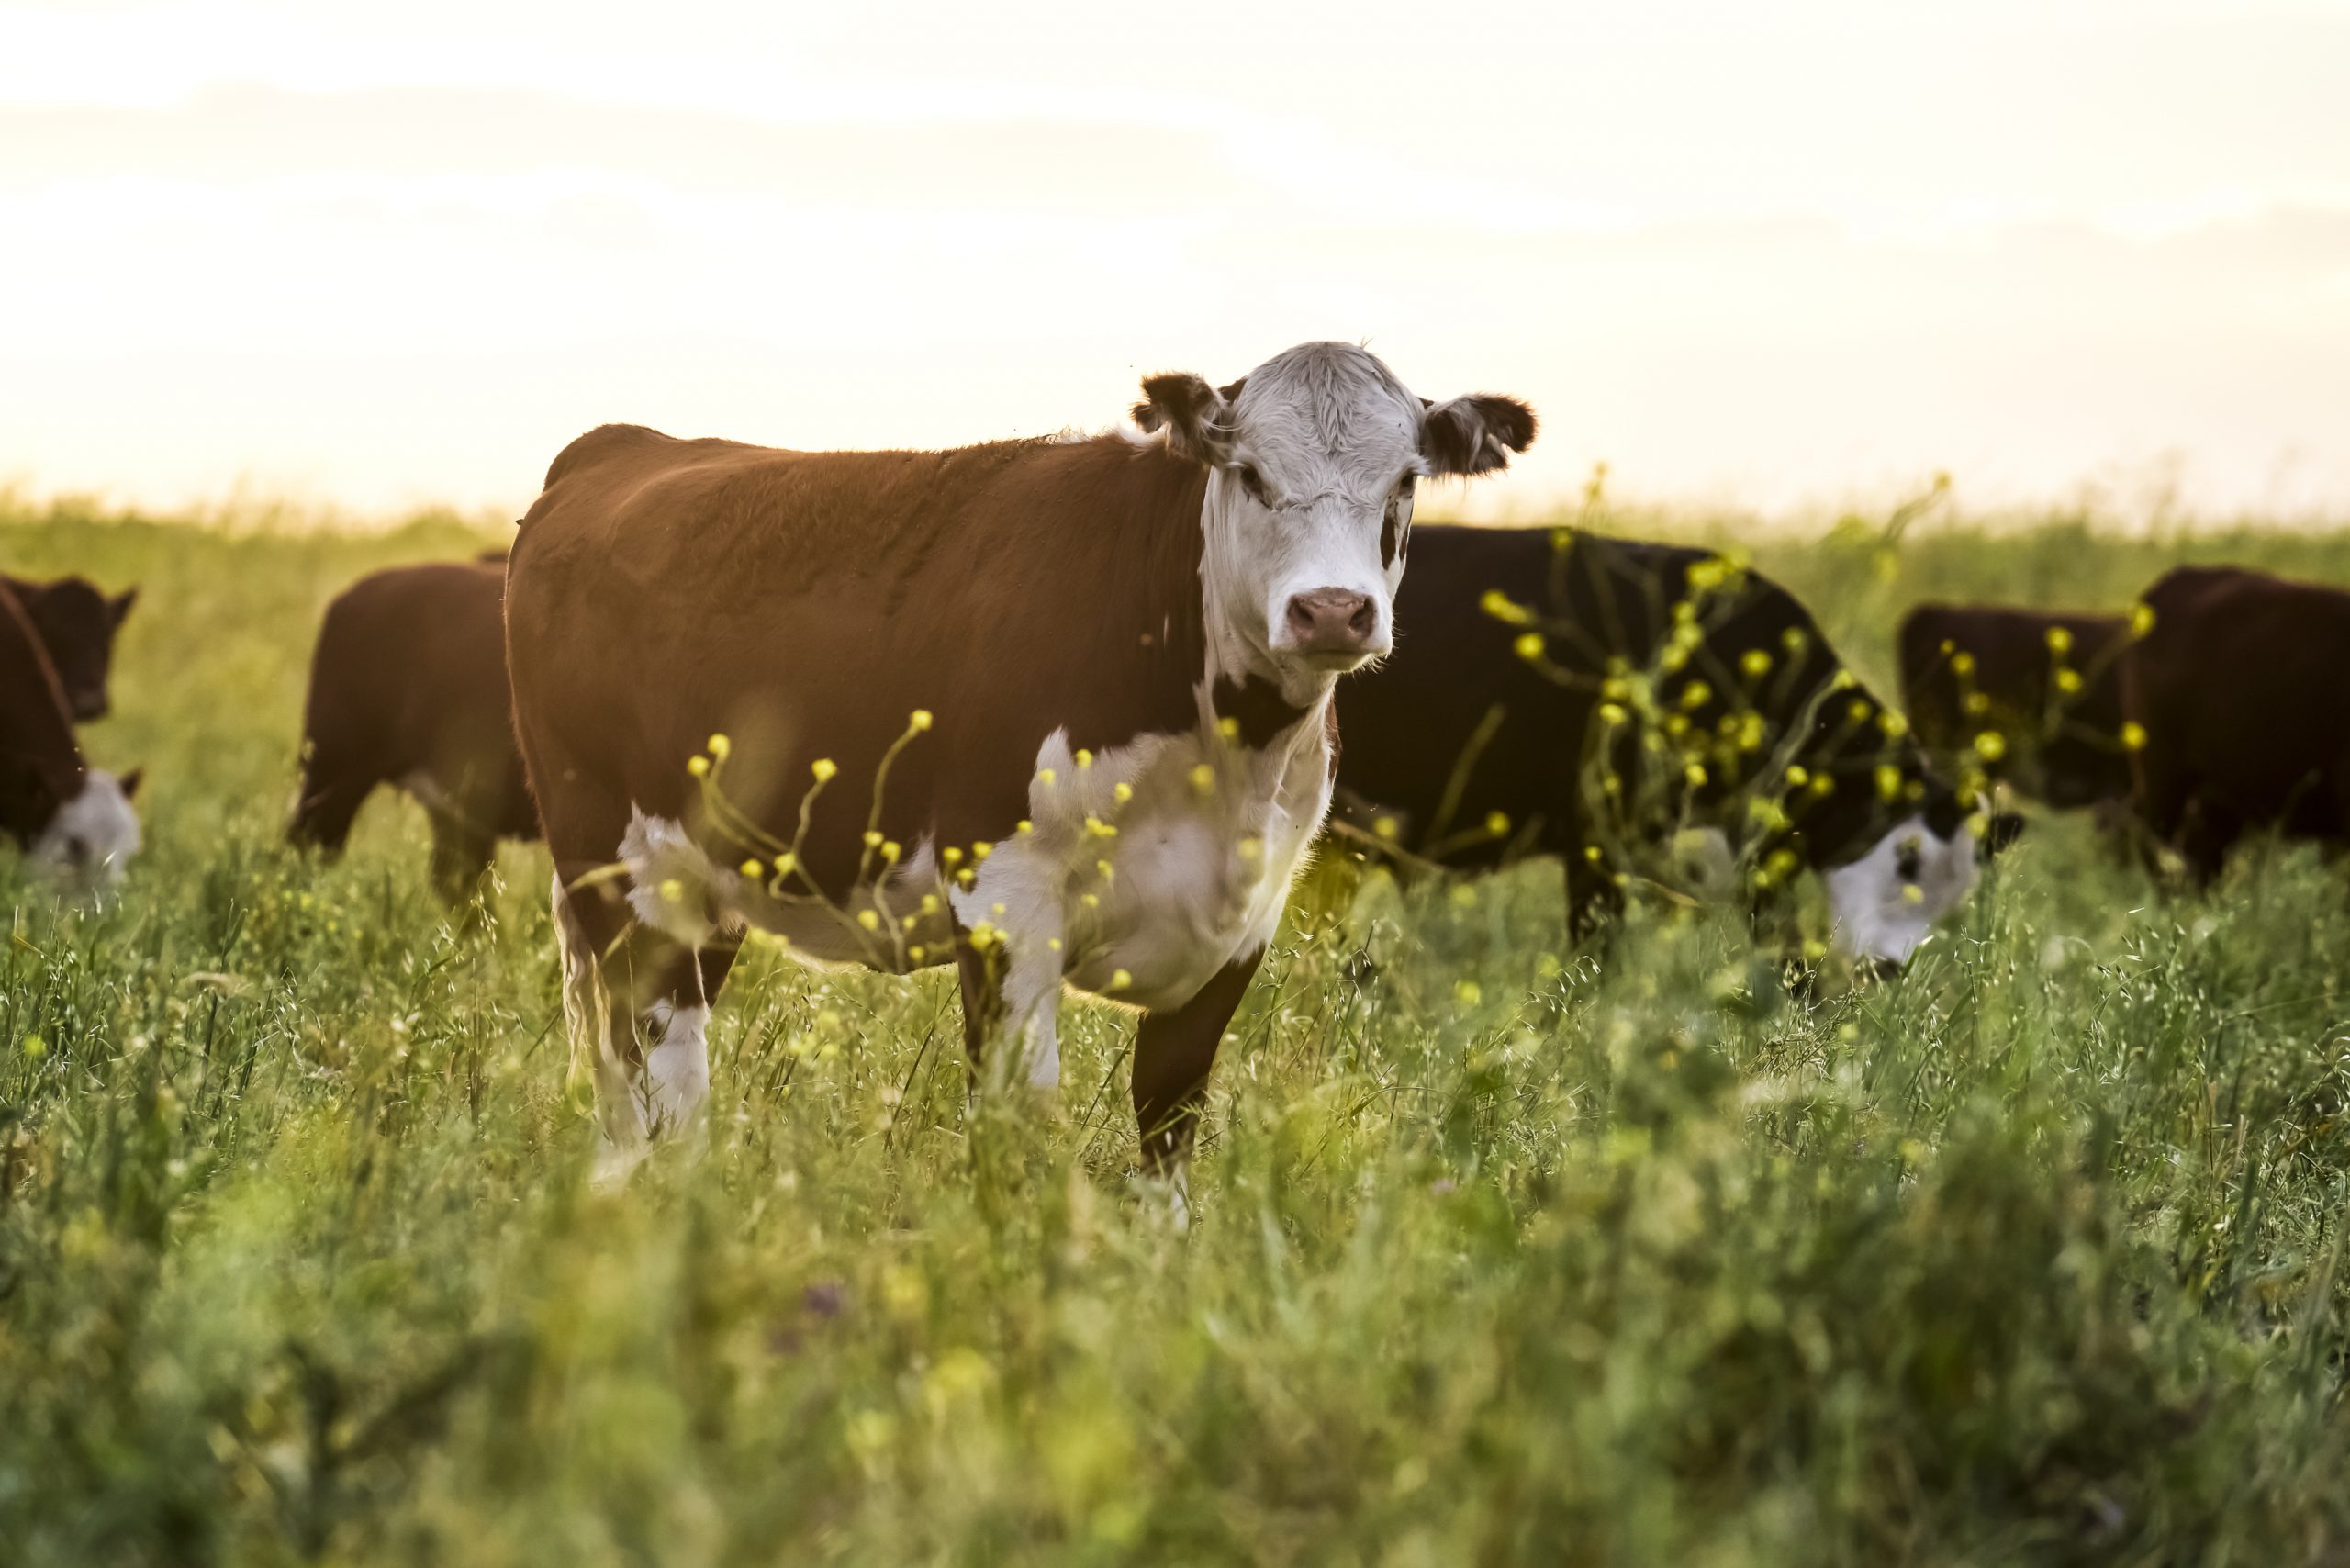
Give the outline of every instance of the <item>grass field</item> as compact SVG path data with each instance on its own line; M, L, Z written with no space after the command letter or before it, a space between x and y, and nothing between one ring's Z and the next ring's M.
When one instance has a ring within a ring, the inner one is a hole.
M1324 870L1307 887L1220 1064L1185 1237L1133 1199L1121 1017L1070 1004L1059 1115L967 1113L951 979L810 975L755 948L714 1022L714 1126L705 1157L659 1160L618 1199L589 1193L590 1126L569 1099L540 852L509 847L484 928L454 932L426 892L421 813L382 800L343 863L322 869L280 847L308 643L325 599L363 569L487 543L448 520L368 538L179 525L17 509L0 520L0 566L143 585L118 655L116 715L85 736L100 765L147 764L147 850L115 906L62 914L0 857L15 930L0 957L0 1561L15 1563L1474 1562L2314 1562L2350 1560L2350 1274L2340 1256L2350 1189L2350 886L2310 851L2256 848L2210 898L2162 902L2076 823L2042 820L1901 980L1808 1002L1788 1000L1730 914L1640 914L1599 959L1561 951L1555 872L1535 866L1461 890ZM2233 559L2350 584L2350 537L2249 533L2137 543L2061 521L1998 538L1953 523L1752 543L1883 690L1895 616L1928 594L2121 607L2173 559Z

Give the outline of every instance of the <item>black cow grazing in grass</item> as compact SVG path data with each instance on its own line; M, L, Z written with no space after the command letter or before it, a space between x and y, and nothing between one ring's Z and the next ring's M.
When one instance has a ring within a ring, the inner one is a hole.
M109 598L84 577L74 576L35 581L0 575L0 586L10 591L37 633L59 680L73 720L82 723L105 717L110 710L109 678L114 641L139 595L135 587Z
M2134 756L2134 809L2152 836L2179 852L2198 882L2207 884L2221 872L2230 848L2247 832L2274 827L2287 836L2350 844L2350 707L2344 702L2344 671L2350 671L2350 593L2233 567L2180 567L2161 577L2143 597L2152 622L2123 665L2123 701L2141 747Z
M32 622L8 588L0 585L0 827L43 873L78 892L95 892L116 882L141 842L138 819L129 803L140 778L136 769L121 778L89 767L75 740L64 693Z
M539 827L513 734L503 643L503 555L391 568L364 577L328 605L314 654L305 715L300 784L287 834L294 843L340 852L363 802L381 784L403 789L425 807L432 831L431 873L436 890L450 903L469 898L502 837L536 838Z
M518 535L509 569L508 642L518 730L548 834L576 1061L597 1082L609 1175L626 1170L654 1138L697 1124L708 1092L708 1005L747 925L783 935L794 954L900 972L952 962L961 977L966 1044L1043 1088L1058 1084L1057 1013L1066 985L1141 1010L1131 1081L1146 1168L1177 1192L1216 1049L1272 934L1330 799L1330 697L1338 675L1386 652L1417 477L1497 470L1533 439L1534 417L1515 400L1478 395L1428 406L1361 348L1319 342L1290 350L1221 389L1191 374L1150 376L1134 417L1148 436L1002 442L939 452L793 452L607 426L560 453Z
M1856 957L1901 963L1975 885L1977 857L2007 843L2015 822L1977 823L1957 790L1933 773L1901 718L1848 676L1803 605L1769 580L1699 551L1555 531L1427 527L1413 534L1410 575L1399 599L1397 650L1386 664L1340 687L1341 780L1373 825L1405 852L1446 866L1480 869L1530 852L1563 857L1572 931L1580 936L1619 904L1624 880L1687 833L1709 847L1718 873L1742 863L1750 889L1767 894L1807 868L1823 876L1840 946Z
M1920 744L1941 766L1964 758L2027 797L2061 810L2127 801L2132 788L2130 755L2122 741L2121 663L2133 638L2131 623L2121 617L1973 605L1924 604L1910 611L1901 624L1897 641L1905 712Z

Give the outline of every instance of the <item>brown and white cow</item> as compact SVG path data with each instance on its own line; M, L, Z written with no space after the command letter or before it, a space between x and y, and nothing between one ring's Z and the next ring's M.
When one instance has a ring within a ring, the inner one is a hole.
M82 723L105 717L110 710L109 678L114 641L139 595L136 587L108 597L85 577L75 576L36 581L0 575L0 586L12 592L39 636L64 693L73 720Z
M1496 470L1533 439L1535 419L1518 401L1482 394L1428 406L1362 348L1317 342L1292 349L1220 390L1192 374L1150 376L1133 417L1151 437L1013 442L938 452L798 453L606 426L564 450L519 532L509 571L508 648L519 734L552 851L576 1061L596 1080L609 1173L698 1116L708 1091L707 1011L747 925L779 934L799 955L899 971L957 962L970 1054L1002 1037L1034 1085L1058 1084L1057 1008L1064 983L1141 1010L1131 1084L1147 1170L1181 1185L1216 1047L1270 940L1330 797L1333 682L1386 651L1417 478Z
M388 784L407 791L425 808L433 835L431 871L437 891L451 904L467 899L492 860L498 838L535 838L538 823L513 736L505 661L503 552L472 561L429 563L385 569L363 577L328 605L315 648L305 714L300 781L287 832L290 841L336 853L344 846L360 806L377 787Z
M129 803L140 778L136 769L121 778L89 767L75 740L65 696L33 624L10 590L0 585L0 826L43 874L79 892L95 892L116 882L141 841L138 818Z
M1992 606L1927 603L1906 615L1897 636L1905 712L1920 744L1942 764L1962 758L2024 795L2060 810L2090 807L2128 799L2132 788L2130 755L2122 744L2121 664L2132 641L2129 622L2121 617ZM2001 737L1997 756L1984 760L1975 743L1986 732Z
M2350 844L2350 711L2342 700L2344 671L2350 668L2350 593L2235 567L2177 567L2161 577L2143 596L2153 622L2122 666L2124 709L2143 732L2134 760L2136 813L2155 839L2178 850L2197 881L2207 884L2221 871L2228 851L2244 833L2272 827L2288 836Z

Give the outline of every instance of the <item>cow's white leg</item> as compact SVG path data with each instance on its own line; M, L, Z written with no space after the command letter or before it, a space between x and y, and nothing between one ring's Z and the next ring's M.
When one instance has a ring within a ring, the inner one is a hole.
M587 1083L592 1094L599 1128L599 1150L594 1177L597 1185L609 1187L621 1182L643 1159L648 1146L646 1124L631 1085L625 1061L611 1036L612 1010L597 946L574 909L559 871L553 879L552 906L561 963L563 1004L571 1052L571 1081Z
M663 997L647 1010L644 1037L654 1042L644 1053L644 1067L637 1088L644 1124L653 1137L675 1136L698 1130L699 1114L707 1100L710 1081L707 1044L710 1007L698 1003L681 1004Z
M1058 1045L1058 1015L1061 984L1061 950L1057 920L1050 933L1039 935L1024 934L1014 944L1003 984L1006 1039L1018 1051L1030 1088L1040 1091L1057 1091L1060 1082L1060 1059Z
M696 955L637 928L614 953L600 952L557 876L553 898L564 972L565 1014L572 1045L574 1081L585 1077L592 1087L600 1141L594 1179L599 1186L615 1186L626 1179L657 1142L697 1132L709 1091L707 1033L710 1010L700 993Z

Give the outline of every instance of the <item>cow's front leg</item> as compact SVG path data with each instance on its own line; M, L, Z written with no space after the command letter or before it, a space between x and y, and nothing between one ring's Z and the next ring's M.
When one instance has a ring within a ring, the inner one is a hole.
M600 1136L596 1180L608 1186L625 1179L656 1142L698 1131L709 1090L707 1036L711 997L704 984L704 965L696 951L628 918L619 901L602 888L567 887L558 871L553 899L565 978L565 1004L576 1072L592 1083Z
M1226 1027L1261 963L1262 947L1226 964L1192 998L1178 1007L1145 1013L1139 1025L1134 1051L1132 1091L1140 1137L1141 1163L1145 1178L1164 1183L1173 1213L1180 1223L1189 1223L1189 1160L1214 1060Z
M1058 1088L1058 1013L1062 974L1062 946L1058 920L1053 917L1010 929L991 923L957 931L956 943L964 1016L965 1042L977 1081L984 1079L993 1040L1002 1040L1013 1055L1001 1065L1004 1073L1020 1072L1033 1090L1052 1091Z

